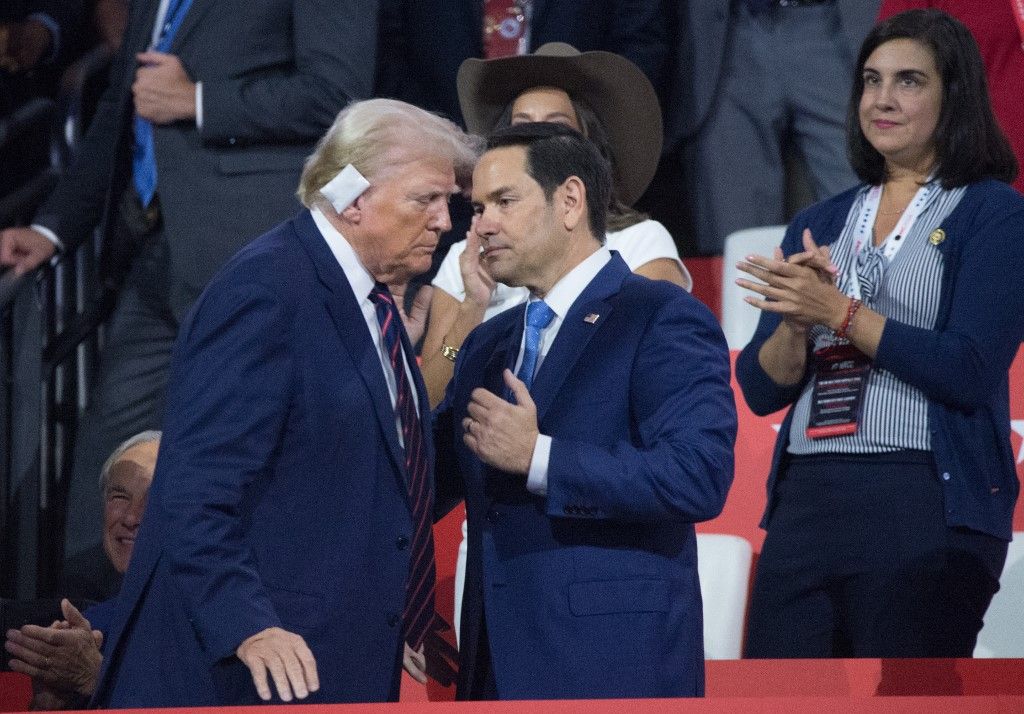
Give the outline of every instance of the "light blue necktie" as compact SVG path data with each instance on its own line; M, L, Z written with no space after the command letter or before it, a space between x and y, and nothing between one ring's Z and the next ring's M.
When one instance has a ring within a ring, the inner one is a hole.
M541 333L551 323L555 313L542 299L528 303L526 314L525 342L522 361L517 377L524 382L527 388L531 388L538 361Z
M133 154L133 180L143 207L148 207L152 200L156 190L157 174L152 126L150 122L135 115L134 120L134 130L135 142ZM175 35L193 0L170 0L159 37L153 49L162 52L169 50Z

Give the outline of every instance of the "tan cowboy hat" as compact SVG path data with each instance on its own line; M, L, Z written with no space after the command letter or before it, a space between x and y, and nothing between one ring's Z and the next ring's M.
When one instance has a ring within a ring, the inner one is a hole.
M662 147L662 121L659 103L652 84L638 67L622 56L602 51L580 52L566 43L554 42L541 45L534 54L487 60L472 58L465 60L458 71L457 86L460 104L467 127L473 133L485 135L491 132L507 105L522 92L533 87L548 86L562 89L572 98L583 102L593 110L605 128L614 164L613 175L618 195L625 204L632 205L642 194L655 174Z

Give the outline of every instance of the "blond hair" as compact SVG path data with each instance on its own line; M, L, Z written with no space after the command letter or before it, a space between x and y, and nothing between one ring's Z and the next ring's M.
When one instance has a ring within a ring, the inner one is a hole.
M465 133L451 121L404 102L391 99L371 99L352 103L342 110L305 164L297 192L298 199L307 207L330 205L320 192L321 188L338 174L349 163L373 184L396 160L396 153L406 160L421 158L440 158L450 160L460 186L468 181L483 144L479 138Z

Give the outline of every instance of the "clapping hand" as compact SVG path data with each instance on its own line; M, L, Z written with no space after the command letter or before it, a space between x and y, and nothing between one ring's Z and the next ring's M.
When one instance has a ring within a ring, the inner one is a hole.
M793 328L802 331L815 324L833 325L842 323L846 311L847 299L836 287L837 268L832 264L827 246L818 246L814 241L810 231L806 228L803 233L804 251L784 259L780 249L776 248L772 258L752 255L736 267L761 281L757 282L742 278L736 280L737 284L756 293L762 297L749 296L744 298L747 303L761 310L779 314Z
M102 633L92 629L90 622L65 598L60 604L66 620L54 622L49 628L26 624L17 630L8 630L5 648L12 657L10 663L11 669L31 676L37 692L44 690L64 697L68 695L89 696L94 690L102 661L100 650L103 638Z

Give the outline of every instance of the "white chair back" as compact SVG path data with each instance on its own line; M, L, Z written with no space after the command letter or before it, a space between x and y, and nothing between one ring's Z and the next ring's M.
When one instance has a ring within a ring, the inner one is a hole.
M456 639L456 645L459 646L460 638L461 612L464 588L468 548L468 527L467 522L464 518L461 525L462 538L458 549L454 581L454 604L453 623Z
M748 255L753 254L771 256L773 249L781 244L785 231L785 226L770 226L743 230L732 233L726 238L722 268L722 327L730 350L742 349L749 341L753 334L760 316L760 311L744 302L743 297L754 294L736 285L734 280L738 277L749 277L746 273L742 273L734 266Z
M979 634L975 649L973 654L975 658L1024 658L1024 532L1018 531L1013 533L1013 541L1009 544L1007 556L1000 580L1000 589L994 597L984 618L984 625Z
M752 546L746 539L735 535L697 533L698 568L703 606L703 623L705 659L737 659L741 658L743 631L747 603L752 557Z

